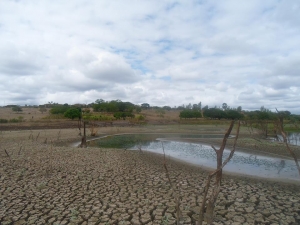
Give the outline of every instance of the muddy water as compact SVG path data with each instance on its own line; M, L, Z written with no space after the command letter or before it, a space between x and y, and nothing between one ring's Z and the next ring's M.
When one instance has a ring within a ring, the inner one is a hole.
M294 161L286 159L254 155L236 151L230 162L225 166L224 171L261 177L284 180L299 180L299 175ZM216 169L216 155L214 151L210 146L201 144L176 141L165 141L162 139L145 143L140 146L135 146L131 149L136 149L140 148L149 151L162 154L164 149L166 155L195 164ZM229 156L230 150L225 149L223 159L225 159Z
M288 143L292 145L296 145L300 146L300 133L299 133L291 132L293 133L288 133L287 135L287 139ZM278 135L278 138L271 138L272 141L277 142L275 141L283 142L283 137L280 135Z
M134 150L140 149L152 152L163 154L163 147L166 155L194 164L211 168L216 168L216 155L213 149L209 145L198 143L194 143L187 141L190 139L204 138L208 139L213 138L219 138L223 135L205 135L165 134L124 134L122 135L108 136L93 143L98 146L105 147L124 148ZM226 172L242 174L285 181L286 180L299 180L300 182L298 171L295 166L295 162L289 159L271 156L266 155L262 156L240 152L237 149L231 161L225 166L224 171ZM229 156L230 150L225 149L224 153L223 160Z

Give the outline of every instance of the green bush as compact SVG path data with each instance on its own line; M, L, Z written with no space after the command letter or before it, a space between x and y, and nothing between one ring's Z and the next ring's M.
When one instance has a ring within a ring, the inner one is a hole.
M121 119L121 117L124 121L126 118L127 117L134 118L134 114L133 114L130 112L115 112L113 116L117 119Z
M201 112L199 111L194 110L190 110L186 109L186 110L181 111L179 117L182 118L201 118L202 116Z
M0 123L8 123L8 120L6 119L1 119L0 117Z
M80 108L69 108L69 109L65 111L64 116L73 120L75 118L79 118L80 120L81 116L81 112Z
M11 123L16 123L21 122L19 119L15 118L11 119L8 121Z
M142 121L146 119L145 118L143 115L139 115L137 118L138 121Z

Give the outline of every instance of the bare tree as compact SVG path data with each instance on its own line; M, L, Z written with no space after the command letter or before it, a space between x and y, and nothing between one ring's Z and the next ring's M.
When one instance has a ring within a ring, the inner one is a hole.
M280 131L283 138L283 142L285 143L287 151L288 151L293 158L296 164L299 174L300 176L300 168L299 163L297 157L294 152L290 147L288 143L287 135L286 134L283 127L283 116L281 116L279 111L278 111L276 107L276 110L278 114L278 121L277 126L279 130Z
M223 157L223 153L226 146L227 140L228 139L234 125L234 121L232 121L229 128L225 134L220 148L216 149L213 145L212 147L215 151L217 156L217 169L208 175L208 177L205 189L201 207L200 206L199 218L197 223L198 225L202 225L204 218L210 225L213 221L214 209L217 198L220 191L222 176L222 170L224 167L230 160L234 154L238 137L239 133L240 126L240 122L239 120L238 125L233 147L227 159L223 161L222 159ZM207 199L208 191L210 187L211 180L214 176L216 177L215 182L215 184L213 188L212 193L208 199L207 201ZM205 219L204 217L204 212L206 212L205 215Z
M86 136L86 122L84 121L83 125L84 123L84 134L81 141L80 147L82 148L86 148L87 147Z

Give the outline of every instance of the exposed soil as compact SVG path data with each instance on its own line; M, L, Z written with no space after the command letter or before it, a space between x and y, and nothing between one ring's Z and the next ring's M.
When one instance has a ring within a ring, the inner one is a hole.
M72 129L54 129L6 131L0 132L0 224L175 224L176 213L175 202L162 164L163 156L144 152L114 149L84 148L70 147L70 143L80 141L77 128ZM237 176L225 175L222 182L222 189L216 205L215 224L300 224L300 184L287 183ZM202 199L202 191L209 171L202 168L167 158L167 164L173 184L180 189L182 215L180 220L182 224L195 224ZM100 127L98 133L149 132L150 128L136 127ZM171 128L163 127L151 127L152 132L163 131L175 131Z

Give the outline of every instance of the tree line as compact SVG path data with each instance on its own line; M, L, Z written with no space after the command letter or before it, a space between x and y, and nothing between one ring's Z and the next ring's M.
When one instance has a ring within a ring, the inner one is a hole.
M114 118L119 119L134 118L134 113L139 113L143 110L153 109L166 111L175 110L180 110L179 118L184 119L196 119L200 118L217 119L231 119L268 120L273 120L278 118L278 113L280 113L281 117L293 121L300 121L300 115L294 115L287 111L273 112L263 106L259 110L249 111L242 110L242 107L233 108L224 103L219 107L216 106L209 109L208 105L202 107L201 101L197 104L189 104L176 107L165 106L161 107L155 106L151 106L147 102L140 105L136 105L130 102L123 102L119 100L106 101L102 99L97 99L96 101L87 105L68 105L67 103L62 105L57 103L51 102L47 104L39 106L42 113L46 111L46 107L52 108L48 111L52 114L62 114L69 119L81 118L82 114L91 113L88 108L92 108L94 112L103 112L111 114ZM15 105L11 105L12 110L16 112L21 112L22 108Z
M101 112L112 113L115 118L118 119L125 119L128 117L133 118L134 116L133 111L139 112L141 111L141 107L133 104L129 102L123 102L119 100L105 101L101 99L97 99L94 103L90 104L90 107L92 107L94 112ZM76 118L80 119L83 113L85 114L89 114L91 112L88 110L82 110L82 108L81 107L71 106L67 104L62 105L54 104L50 110L51 115L52 114L62 114L66 117L71 119L75 119Z
M203 118L216 119L226 119L237 120L241 119L258 120L275 120L280 116L281 118L290 120L293 122L300 121L300 115L291 114L289 111L282 111L272 112L271 110L267 109L263 106L259 110L249 111L243 111L241 107L236 108L232 108L228 107L226 103L222 103L222 108L215 107L213 108L209 108L206 106L201 109L193 107L191 108L186 108L181 111L179 116L181 119L185 119L196 118L194 119L205 117Z

